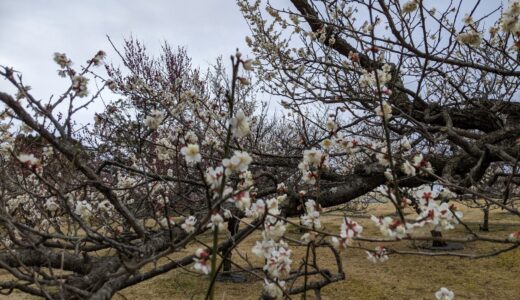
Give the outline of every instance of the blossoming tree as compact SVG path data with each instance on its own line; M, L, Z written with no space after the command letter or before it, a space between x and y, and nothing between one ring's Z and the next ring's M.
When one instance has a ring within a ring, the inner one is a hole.
M468 243L478 241L497 243L497 251L477 253L413 251L420 255L447 255L476 258L496 255L520 247L520 232L495 238L472 231L453 202L458 194L471 194L520 218L515 202L520 148L520 106L518 102L520 23L520 4L515 0L502 10L488 12L477 3L464 15L453 1L438 9L422 1L365 1L291 0L292 7L273 7L260 1L237 1L253 33L246 39L256 59L245 59L238 50L232 57L229 72L221 59L208 73L193 68L185 51L164 46L161 57L151 58L142 44L129 40L120 54L124 68L105 64L107 78L95 71L106 55L101 51L83 65L75 66L65 53L55 53L59 76L70 82L66 91L47 100L32 94L18 71L2 65L0 75L17 89L16 96L1 92L0 99L5 106L0 116L1 151L0 212L0 267L11 273L13 280L0 282L0 291L7 294L15 290L51 299L109 299L120 290L172 270L189 266L210 276L207 298L212 299L218 273L236 267L264 281L263 298L272 299L313 291L318 299L322 287L346 278L342 260L345 250L354 245L367 248L367 263L382 263L403 251L383 245L398 240ZM341 205L375 190L394 206L396 215L370 217L382 236L366 236L356 219L344 215L336 233L323 228L320 217L324 209ZM230 253L247 238L257 239L251 252L263 262L260 273L250 261L247 267L235 261ZM255 93L256 86L280 98L285 113L282 119L271 119ZM90 127L77 125L76 117L95 103L103 103L104 107ZM323 267L316 259L316 249L330 251L336 268ZM503 189L482 189L490 176L504 177ZM445 238L439 233L457 226L466 229L460 237ZM455 294L443 286L430 296L450 300ZM302 229L300 240L285 235L288 223ZM293 259L292 247L304 247L307 255L299 262ZM104 103L101 96L107 88L122 99ZM179 258L177 254L185 247L196 247L192 254ZM484 29L485 20L496 24ZM88 88L94 80L99 89ZM404 216L407 209L414 217ZM424 235L424 227L433 233Z

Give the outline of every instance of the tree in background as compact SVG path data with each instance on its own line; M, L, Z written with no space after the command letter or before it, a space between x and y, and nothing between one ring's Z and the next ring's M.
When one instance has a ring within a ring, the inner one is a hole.
M14 289L50 299L109 299L120 290L169 271L190 266L211 277L206 297L212 299L217 273L235 268L264 280L263 298L284 298L313 290L318 298L322 287L345 278L341 252L352 246L366 248L369 261L377 263L403 251L384 246L366 246L399 240L443 242L493 242L498 248L490 252L469 254L452 251L443 255L479 258L496 255L520 247L520 232L497 238L472 231L454 205L457 195L470 194L513 215L520 216L515 206L519 151L518 54L520 5L515 0L502 10L487 12L478 2L463 15L460 4L450 3L436 9L423 1L319 1L293 0L291 7L273 7L260 1L237 1L253 33L247 40L256 59L245 59L238 50L231 58L230 71L221 59L206 73L192 67L186 51L165 45L159 58L150 57L141 43L129 39L119 53L124 67L105 65L108 77L100 76L94 67L104 64L102 50L78 69L64 53L54 54L59 74L71 83L60 96L44 100L32 94L19 73L3 65L0 74L19 91L15 96L0 92L5 109L1 113L0 247L0 267L8 271L14 280L0 282L1 291L9 295ZM362 236L363 226L345 215L337 233L325 229L319 220L323 209L346 204L370 193L377 193L395 207L395 216L371 216L382 236ZM270 118L266 105L259 101L256 87L282 99L283 117ZM259 239L251 251L263 262L259 271L253 260L230 255L247 237ZM75 123L76 116L96 103L105 105L90 127ZM331 251L334 269L318 264L316 251ZM467 231L459 237L444 238L440 233L462 225ZM288 223L303 230L299 241L285 236ZM306 247L306 256L300 261L293 260L291 247ZM434 295L439 299L453 299L453 293L444 287ZM170 258L185 247L197 247L192 255ZM108 88L121 99L103 102L102 94ZM89 90L89 82L95 81L99 89ZM507 179L492 182L493 175ZM417 249L414 254L432 254Z

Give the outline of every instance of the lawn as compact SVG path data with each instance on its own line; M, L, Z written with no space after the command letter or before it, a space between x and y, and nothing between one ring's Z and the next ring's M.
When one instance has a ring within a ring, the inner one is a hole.
M520 291L520 248L494 257L478 259L405 255L391 255L389 260L383 263L373 264L367 260L365 250L352 248L342 253L344 270L347 276L346 280L330 284L322 290L322 299L434 299L434 294L440 287L444 286L455 292L456 299L519 299ZM172 271L119 292L113 299L145 299L149 300L160 299L203 299L209 282L207 277L193 272L191 268ZM258 299L262 288L262 281L252 276L248 276L248 282L239 284L220 282L216 285L215 299ZM499 237L505 237L513 231L520 230L519 219L499 210L493 210L490 215L490 232L480 234ZM378 236L378 230L367 217L371 213L382 215L390 213L390 207L381 204L371 206L365 215L355 219L364 226L363 236ZM247 256L256 268L262 266L262 261L256 258L250 250L260 234L250 236L237 249L243 257ZM483 213L479 210L460 207L465 214L464 219L472 230L478 231ZM498 249L504 246L481 242L467 243L465 249L460 253L481 253ZM329 231L337 232L342 216L338 211L322 216L322 222ZM424 251L417 247L422 244L402 241L386 245L402 250L412 250ZM305 247L292 246L293 254L293 269L297 266L305 254ZM332 254L324 250L317 253L319 262L332 268L331 260ZM459 224L454 231L449 232L447 236L464 236L464 228ZM295 226L289 226L287 236L299 239L300 234ZM173 259L192 252L198 245L193 245L169 258ZM246 262L235 253L234 258L241 265L246 266ZM31 299L16 293L11 295L11 299ZM364 247L374 248L377 244L358 244ZM202 240L209 240L209 236L203 236ZM309 296L314 297L312 291Z

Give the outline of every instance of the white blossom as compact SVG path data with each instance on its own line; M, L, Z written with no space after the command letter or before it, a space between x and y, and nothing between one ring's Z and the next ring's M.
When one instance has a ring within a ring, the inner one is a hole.
M72 90L76 92L79 97L86 97L88 94L87 86L89 79L85 77L80 75L77 75L73 77L72 88Z
M250 128L249 123L247 118L242 110L239 110L236 114L234 118L231 119L231 128L233 136L237 138L241 138L249 134L250 130Z
M392 108L388 103L387 101L382 101L382 105L376 107L375 109L376 115L383 117L385 120L389 120L389 119L392 115Z
M458 42L462 44L466 44L471 46L474 47L479 47L482 42L482 34L474 30L473 30L468 31L463 33L460 33L457 37Z
M242 172L247 171L249 165L252 161L252 159L250 155L246 152L239 151L235 151L233 156L228 159L224 159L221 164L225 167L225 171L227 175L229 175L233 172Z
M197 219L193 216L189 216L184 222L181 226L181 228L190 234L191 233L195 232L195 225L197 221Z
M197 163L201 161L201 155L199 151L199 145L197 144L189 144L186 146L181 148L181 154L184 155L186 162L189 164Z
M45 209L51 212L54 212L58 210L59 209L59 205L54 198L50 198L48 199L47 199L45 204L44 205Z
M375 249L375 251L373 252L366 251L368 260L374 263L380 262L384 262L388 260L389 258L387 254L387 252L385 248L381 246L377 246Z
M264 285L264 290L269 297L276 299L283 299L283 295L284 295L282 288L286 287L285 286L285 281L277 281L277 283L273 282L271 282L266 279Z
M33 155L35 154L30 154L22 153L18 155L17 158L20 162L30 167L35 166L40 164L40 160Z
M210 256L208 250L199 248L195 252L195 258L193 258L194 262L195 262L194 269L201 272L205 274L209 274L211 271L211 263Z
M74 213L82 218L82 219L87 220L91 217L92 213L92 206L85 200L81 201L78 201L76 204L75 208Z
M158 110L152 110L149 115L145 119L145 124L151 129L157 129L159 126L163 121L165 117L165 113Z
M414 166L408 161L405 161L402 166L402 169L405 174L409 176L414 176L416 175L416 171Z
M404 13L410 13L414 11L418 8L418 4L416 0L406 1L402 6L402 9Z
M435 293L436 300L450 300L454 299L454 292L447 289L448 288L442 287Z

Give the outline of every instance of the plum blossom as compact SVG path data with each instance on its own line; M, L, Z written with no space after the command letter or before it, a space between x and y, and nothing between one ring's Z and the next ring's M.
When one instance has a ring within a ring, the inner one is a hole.
M106 53L104 51L100 50L101 51L98 51L94 57L90 62L97 66L101 65L102 62L106 56Z
M410 176L414 176L416 175L416 171L414 166L408 161L407 160L403 163L402 167L402 171L407 175Z
M214 212L211 216L210 221L207 226L208 228L212 228L214 231L217 227L219 231L222 231L226 229L227 225L223 218L218 212Z
M431 192L425 191L420 199L420 206L421 212L417 219L417 223L411 226L418 227L422 226L425 224L431 224L434 228L439 229L449 230L454 228L453 224L458 224L460 219L463 217L463 213L458 211L454 205L449 206L447 202L440 203L440 205L435 201L433 199Z
M457 41L462 44L465 44L474 47L479 47L482 42L482 34L474 30L473 30L468 31L463 33L460 33L457 37Z
M75 208L74 213L79 216L85 220L89 219L91 217L92 213L92 206L85 200L81 201L78 201L76 204Z
M318 177L318 172L308 171L303 174L302 178L304 182L310 185L312 185L316 184L316 181Z
M300 219L301 219L301 224L306 227L313 229L320 229L321 227L321 223L319 218L320 216L320 212L319 212L321 209L319 205L314 200L310 199L306 201L305 206L306 210L306 214L302 215Z
M303 154L304 158L304 163L310 166L319 166L321 163L323 158L325 157L322 152L315 148L309 150L305 150Z
M195 262L194 269L201 272L205 274L209 274L211 270L211 262L209 252L207 249L198 248L195 252L195 258L193 258L194 262Z
M153 130L158 128L165 118L165 113L158 110L151 110L149 116L146 117L144 121L146 125L147 126L151 129Z
M265 213L266 204L265 203L263 200L260 199L258 200L249 207L251 208L246 209L245 214L246 212L246 216L255 218L256 219L264 215Z
M390 217L378 217L371 215L371 219L375 224L379 226L381 233L385 236L393 238L400 239L407 235L406 228L403 223L399 220L395 220Z
M72 90L76 92L79 97L86 97L88 94L87 86L89 79L83 76L79 75L73 77L72 86Z
M333 145L333 141L330 139L324 139L320 144L323 149L327 150L331 149L331 148Z
M413 161L413 165L416 169L420 169L422 171L431 173L432 171L433 173L433 169L430 162L429 162L424 158L422 154L417 154L419 155L414 156Z
M318 233L314 231L310 231L303 234L300 239L303 243L307 244L315 240L318 235Z
M200 162L202 157L201 156L198 144L189 144L186 146L181 148L181 154L185 156L186 163L191 164Z
M48 200L47 198L45 205L44 203L44 208L50 212L54 212L58 210L59 209L59 205L54 198L49 198Z
M384 120L388 120L391 118L392 114L392 108L388 103L387 101L382 101L382 104L376 107L375 110L376 115L380 116L384 118Z
M517 0L511 1L509 6L504 12L501 18L501 22L500 23L501 27L504 32L509 33L518 34L520 31L520 23L518 17L520 14L520 2Z
M265 279L264 288L265 293L270 297L276 299L283 299L283 295L284 295L283 289L285 286L285 281L282 281L272 282Z
M386 167L390 165L390 162L388 154L386 152L386 148L382 148L380 153L379 151L376 155L376 159L377 159L379 164Z
M33 155L35 154L31 154L21 153L21 154L17 156L17 158L20 162L29 167L36 166L40 164L40 160Z
M439 216L439 224L442 228L446 230L454 228L453 224L457 224L459 223L458 219L460 219L463 217L463 213L458 211L456 211L456 207L453 205L449 206L447 202L443 202L442 204L438 206Z
M454 299L454 292L444 287L441 287L435 294L436 299L439 300L450 300Z
M261 257L268 258L275 246L275 242L273 240L269 239L264 239L261 241L256 241L255 245L252 249L253 254L254 254L259 257Z
M319 172L315 171L321 168L327 167L326 154L325 154L317 149L313 148L314 149L305 150L303 154L303 160L298 166L302 173L303 174L302 179L304 182L310 185L314 185L318 177L318 173Z
M228 159L223 159L222 164L225 168L226 175L229 175L234 172L243 172L247 170L249 165L252 161L252 159L250 155L246 152L239 151L235 151L233 156L232 157Z
M266 263L262 269L267 272L274 278L284 278L288 276L291 269L291 265L292 261L290 257L291 257L291 252L285 244L279 243L271 252L267 258Z
M250 195L248 191L242 191L238 193L231 198L231 201L234 202L236 207L242 211L244 211L251 206L251 200Z
M286 224L282 220L278 220L278 219L272 216L267 216L266 219L264 226L264 230L266 237L272 239L276 241L278 241L282 238L285 233L286 229Z
M245 61L242 61L242 63L244 70L249 71L251 71L253 68L253 60L251 59L249 59Z
M404 149L408 150L412 149L410 148L412 147L408 138L404 137L401 141L401 144Z
M249 123L247 118L242 110L239 110L236 114L234 118L231 119L231 130L234 137L239 138L243 137L249 134L250 130L250 128Z
M338 128L338 126L335 120L331 118L330 117L327 121L326 126L328 130L328 131L333 132L337 130Z
M387 168L384 173L385 178L389 181L392 181L396 179L394 177L392 171L390 168Z
M402 10L405 14L410 13L416 10L418 6L418 4L416 0L406 1L402 6Z
M516 243L520 242L520 231L517 231L512 233L508 236L508 240L511 242L518 242Z
M376 246L374 252L366 251L368 260L374 263L380 262L384 262L388 260L389 258L387 254L387 249L382 246Z
M181 228L189 234L195 232L195 225L197 221L197 219L193 216L189 216L184 222L181 226Z
M332 237L331 240L332 244L335 248L339 250L343 250L347 248L347 246L351 245L353 238L359 236L363 232L363 227L356 222L347 217L345 217L341 226L339 239L338 237Z
M206 170L205 177L207 184L211 186L211 187L214 191L221 187L224 170L222 166L218 166L220 167L213 168L209 168Z
M61 53L55 52L54 55L53 60L63 69L64 69L71 66L72 63L70 59L68 59L65 53Z
M415 197L418 199L421 206L428 206L431 201L438 196L438 194L435 190L434 192L429 185L423 185L423 186L415 191Z

